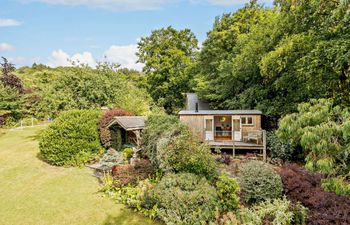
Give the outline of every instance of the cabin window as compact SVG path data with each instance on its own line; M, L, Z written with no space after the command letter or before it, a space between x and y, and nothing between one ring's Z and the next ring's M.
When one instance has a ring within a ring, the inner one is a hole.
M253 117L251 116L243 116L245 117L241 117L241 121L242 125L253 125L254 124L253 119Z

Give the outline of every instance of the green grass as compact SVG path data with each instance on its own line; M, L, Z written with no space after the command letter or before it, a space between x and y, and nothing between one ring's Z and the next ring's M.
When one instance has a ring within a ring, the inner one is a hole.
M98 193L99 185L97 180L91 176L92 172L89 168L64 168L51 166L41 161L37 158L38 148L38 133L44 128L40 127L14 131L8 131L4 134L0 135L0 225L32 225L41 225L80 224L84 225L101 224L112 225L155 224L155 222L117 204Z

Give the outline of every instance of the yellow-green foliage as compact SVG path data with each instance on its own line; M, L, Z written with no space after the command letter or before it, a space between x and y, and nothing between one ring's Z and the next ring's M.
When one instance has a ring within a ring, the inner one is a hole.
M218 181L216 183L216 188L220 202L220 205L223 210L234 210L238 208L239 204L239 199L238 195L240 190L240 188L239 184L235 179L231 178L224 174L222 174L222 175L218 177Z
M299 204L293 205L290 201L285 198L281 199L268 200L255 205L251 208L243 208L240 213L240 217L243 224L252 225L262 225L266 217L269 222L271 222L267 224L280 225L291 225L289 224L301 225L306 224L307 209Z
M201 224L205 224L215 219L215 210L218 206L218 197L215 188L210 185L205 178L189 173L181 173L177 174L166 174L154 189L154 197L158 206L158 217L163 220L167 224L180 224L184 225Z
M147 155L152 163L164 172L188 172L206 176L207 179L213 179L216 175L216 166L215 161L211 155L210 148L206 145L201 143L189 130L187 126L180 122L177 117L163 114L155 114L150 116L146 122L146 127L143 136L144 148Z
M30 111L37 117L46 117L48 116L55 117L59 112L74 109L88 109L104 107L117 108L123 108L137 115L148 115L151 99L147 92L136 83L128 75L132 71L124 70L117 70L114 66L107 63L101 63L96 68L92 68L85 66L79 66L52 68L35 66L31 68L22 68L18 70L19 77L22 77L26 86L36 91L32 94L35 101L31 106ZM135 71L137 77L142 77L141 73Z
M129 160L133 155L134 151L132 148L126 148L123 150L123 154L125 158Z
M349 170L348 166L350 162L348 145L350 142L350 122L349 124L350 115L348 109L337 106L333 107L333 101L329 99L321 99L317 100L312 100L307 103L303 103L298 106L298 113L291 114L284 117L280 122L277 133L279 137L296 145L301 145L307 156L306 159L306 169L313 171L317 171L329 174L341 171L346 174Z
M50 164L60 166L80 166L96 158L101 154L102 146L101 146L97 129L97 120L100 115L100 111L88 110L73 110L62 113L57 119L56 118L42 134L40 138L40 157Z
M345 196L350 196L350 183L345 181L344 178L340 177L336 177L336 178L323 179L321 185L324 190L330 192L334 192L338 195Z

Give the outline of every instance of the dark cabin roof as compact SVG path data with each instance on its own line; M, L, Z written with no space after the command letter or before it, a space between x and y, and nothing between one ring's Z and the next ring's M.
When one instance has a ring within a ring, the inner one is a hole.
M261 111L257 110L200 110L197 112L194 110L183 110L179 112L179 115L261 115L262 113Z
M209 103L208 103L199 99L197 95L198 94L192 93L187 93L186 95L187 99L186 104L186 110L196 110L196 103L198 103L198 109L201 110L210 110Z
M145 119L144 117L136 116L120 116L118 117L114 117L114 120L107 126L109 127L113 125L117 124L127 131L132 130L141 130L144 128L145 124Z
M186 96L187 94L186 108L178 113L180 115L261 115L262 113L261 111L257 110L214 110L210 109L209 104L209 103L203 101L198 98L197 94L193 93L187 93ZM198 112L196 112L196 103L198 103Z

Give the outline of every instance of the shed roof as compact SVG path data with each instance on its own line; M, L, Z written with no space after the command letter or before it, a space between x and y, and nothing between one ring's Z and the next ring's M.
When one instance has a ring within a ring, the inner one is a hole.
M114 120L107 126L109 127L115 124L117 124L119 125L124 129L128 131L129 130L141 130L144 128L145 124L145 118L140 116L117 116L119 117L114 117Z
M197 112L194 110L183 110L178 113L180 115L260 115L263 113L259 110L200 110Z

